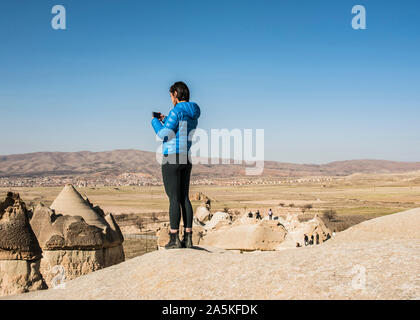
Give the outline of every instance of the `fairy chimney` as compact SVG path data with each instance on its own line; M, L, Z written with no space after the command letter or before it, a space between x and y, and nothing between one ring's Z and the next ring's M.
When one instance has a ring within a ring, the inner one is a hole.
M40 272L40 263L42 256L42 251L35 235L29 223L29 213L24 202L20 198L19 194L9 192L3 202L0 202L0 296L15 294L47 288Z
M41 269L48 285L51 286L55 274L50 271L56 264L64 267L66 280L70 280L80 276L124 261L125 257L122 244L124 239L119 227L111 214L105 215L99 207L94 207L89 201L84 199L72 185L68 184L63 189L49 208L41 203L35 208L31 223L33 229L44 252L44 257L41 262Z

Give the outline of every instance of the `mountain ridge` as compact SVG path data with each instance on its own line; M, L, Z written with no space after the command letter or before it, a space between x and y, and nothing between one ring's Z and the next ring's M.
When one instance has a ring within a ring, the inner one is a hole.
M116 150L95 152L89 151L67 152L37 152L20 154L0 155L0 177L18 177L64 175L117 175L127 172L133 172L149 174L160 178L160 166L156 160L155 152L132 149L118 149ZM364 159L335 161L324 164L300 164L268 160L264 162L264 169L263 176L314 176L318 175L331 176L349 175L355 173L399 173L420 170L420 162L402 162L386 160ZM194 166L193 176L229 177L245 175L246 164L232 164L222 165L210 164L198 164Z

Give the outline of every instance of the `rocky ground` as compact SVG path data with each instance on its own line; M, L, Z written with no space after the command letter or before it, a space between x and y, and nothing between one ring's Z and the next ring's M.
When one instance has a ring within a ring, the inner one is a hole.
M159 250L95 272L67 282L65 288L44 290L4 298L9 299L420 299L420 208L407 211L364 222L338 234L332 239L320 245L310 247L287 249L280 251L242 253L211 248L199 247L195 249Z

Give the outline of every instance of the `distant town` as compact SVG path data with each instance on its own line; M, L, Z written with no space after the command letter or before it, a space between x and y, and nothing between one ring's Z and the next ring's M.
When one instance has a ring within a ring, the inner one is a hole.
M124 173L117 176L46 176L24 177L0 177L0 187L55 187L62 186L69 183L78 187L127 186L158 186L163 184L161 178L146 176L139 173ZM333 177L303 177L305 178L289 177L276 178L264 177L253 178L247 177L241 177L225 179L219 178L215 179L198 177L192 177L191 185L250 185L254 184L259 185L294 184L307 183L317 183L330 182L339 178Z

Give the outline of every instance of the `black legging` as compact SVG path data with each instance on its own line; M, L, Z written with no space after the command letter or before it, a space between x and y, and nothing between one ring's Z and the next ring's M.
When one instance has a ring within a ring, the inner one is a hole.
M164 187L170 203L169 207L170 227L174 230L178 230L180 225L181 211L182 209L182 217L184 225L184 228L192 228L193 214L191 203L189 199L189 188L192 165L189 161L187 164L167 163L162 164L162 172Z

